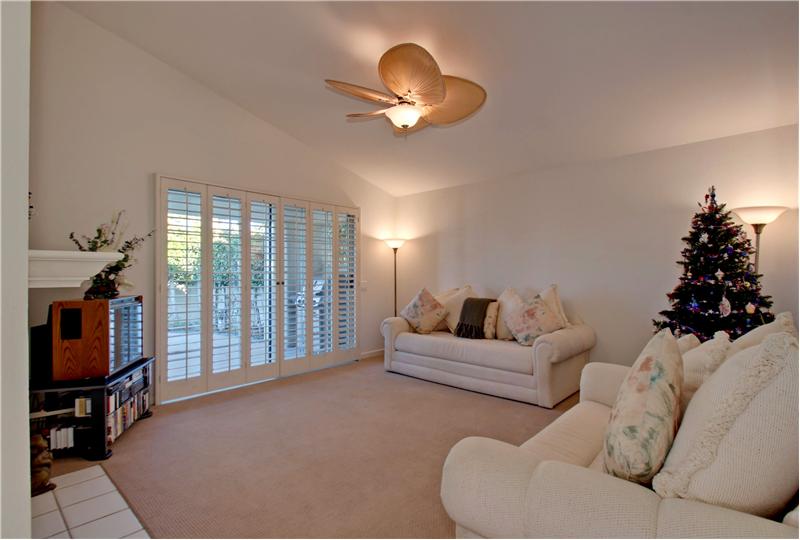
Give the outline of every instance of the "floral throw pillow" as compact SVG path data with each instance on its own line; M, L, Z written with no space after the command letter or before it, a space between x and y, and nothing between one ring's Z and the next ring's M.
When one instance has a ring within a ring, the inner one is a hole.
M422 288L412 300L399 314L419 333L424 334L430 334L444 318L447 313L446 308L439 302L434 297L426 288Z
M683 365L677 342L668 328L656 334L645 347L631 368L619 391L616 401L612 409L604 440L604 469L608 474L647 486L663 465L674 439L680 417L680 394L683 378Z
M509 302L509 309L503 313L504 322L518 343L525 346L532 346L536 338L542 335L564 328L564 324L559 315L538 295L528 299L524 299L515 292Z

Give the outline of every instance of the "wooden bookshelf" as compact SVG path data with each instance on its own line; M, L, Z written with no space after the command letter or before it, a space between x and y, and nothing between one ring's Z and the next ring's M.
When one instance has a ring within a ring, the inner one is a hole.
M112 452L110 447L119 436L136 421L151 416L154 399L153 385L155 357L145 357L131 363L109 376L70 381L30 381L32 432L66 424L74 424L74 443L70 451L89 460L103 460L111 456ZM77 398L88 398L91 403L91 413L86 416L77 416L75 407L64 406Z

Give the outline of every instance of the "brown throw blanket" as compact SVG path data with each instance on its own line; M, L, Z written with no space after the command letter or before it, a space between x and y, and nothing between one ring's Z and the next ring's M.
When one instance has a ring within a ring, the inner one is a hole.
M455 336L473 339L482 339L485 337L484 330L484 321L488 305L495 299L483 298L467 298L463 304L455 334Z

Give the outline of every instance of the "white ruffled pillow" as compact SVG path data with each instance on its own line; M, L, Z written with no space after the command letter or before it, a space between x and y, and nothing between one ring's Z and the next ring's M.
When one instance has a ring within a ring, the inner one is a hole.
M784 508L798 490L798 340L788 333L771 334L759 345L741 351L725 361L713 375L699 389L690 403L663 468L653 479L653 488L660 496L691 499L764 517L771 517Z
M418 333L425 334L430 334L446 315L446 310L444 306L436 300L432 294L425 288L422 288L407 306L399 313Z

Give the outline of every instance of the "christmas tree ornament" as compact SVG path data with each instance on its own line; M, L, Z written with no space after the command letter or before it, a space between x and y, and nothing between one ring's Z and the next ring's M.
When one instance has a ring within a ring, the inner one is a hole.
M731 309L731 305L728 299L724 295L719 305L719 311L721 317L727 317L731 314L732 310Z
M682 260L678 262L682 267L683 273L673 291L668 294L669 308L660 312L661 318L653 321L657 329L669 328L675 333L680 329L681 333L692 333L702 341L711 339L716 331L726 331L733 340L756 327L774 321L774 315L768 310L772 305L771 297L763 295L759 281L760 275L751 267L750 259L753 249L747 236L742 234L742 226L735 224L723 203L718 203L715 189L712 185L691 221L691 230L682 239L685 246L681 252Z

